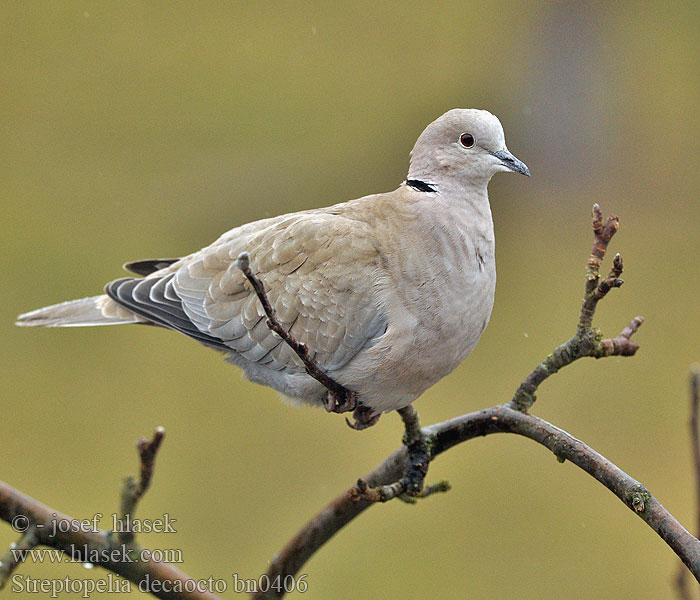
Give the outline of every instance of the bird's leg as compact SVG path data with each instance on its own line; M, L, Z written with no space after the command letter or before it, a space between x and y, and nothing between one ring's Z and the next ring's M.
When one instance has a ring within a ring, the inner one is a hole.
M400 415L404 423L405 431L403 442L407 450L406 466L403 476L393 483L374 488L370 488L364 479L359 479L356 486L352 491L353 498L358 500L362 499L371 502L385 502L397 497L404 501L411 503L415 502L416 498L425 497L437 492L444 492L450 489L449 483L445 481L429 486L424 485L430 461L430 451L428 441L420 427L418 412L410 405L397 411Z

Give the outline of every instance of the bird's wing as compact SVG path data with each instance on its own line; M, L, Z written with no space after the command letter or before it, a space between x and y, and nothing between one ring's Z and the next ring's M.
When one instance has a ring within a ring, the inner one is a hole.
M329 212L310 211L251 224L232 230L211 246L145 279L123 279L109 285L106 290L111 297L134 312L158 324L178 330L209 345L232 351L250 361L278 370L303 373L303 366L291 349L267 327L261 303L237 265L237 257L243 250L249 253L252 270L261 280L280 321L298 341L305 343L317 362L329 372L338 369L385 331L386 326L374 299L379 257L369 225Z

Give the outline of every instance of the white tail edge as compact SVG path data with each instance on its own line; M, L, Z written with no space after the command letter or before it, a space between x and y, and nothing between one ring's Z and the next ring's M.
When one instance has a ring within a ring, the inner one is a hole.
M36 326L43 327L72 327L113 325L140 322L136 316L117 305L106 294L69 301L46 307L22 314L17 317L16 325L30 327Z

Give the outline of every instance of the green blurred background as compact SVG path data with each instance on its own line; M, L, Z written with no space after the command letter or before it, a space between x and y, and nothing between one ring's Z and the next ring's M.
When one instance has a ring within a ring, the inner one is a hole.
M134 440L162 424L168 431L152 489L139 507L139 517L176 517L178 534L141 535L146 547L183 549L184 569L194 577L255 577L304 521L398 446L401 424L393 414L366 432L352 432L341 417L284 405L274 391L245 382L238 370L191 340L156 328L24 330L13 327L14 315L46 304L98 293L128 259L188 254L239 223L393 189L405 176L410 148L425 125L451 107L485 107L501 117L511 150L530 166L533 178L497 175L490 188L497 238L499 282L492 322L470 359L416 402L425 424L508 400L520 380L557 344L572 334L582 291L584 263L591 244L589 216L593 202L620 216L622 227L611 248L625 256L626 284L602 303L596 323L613 336L637 313L648 319L636 338L643 346L634 359L581 360L543 385L534 412L586 441L644 484L684 523L693 526L695 501L686 427L688 368L700 358L699 63L700 4L693 2L432 2L250 2L4 2L0 5L3 217L0 224L3 264L1 478L55 508L81 518L116 510L121 476L137 469ZM513 436L490 436L453 449L431 467L430 480L448 478L454 491L410 506L397 502L373 508L333 539L306 566L309 598L673 598L670 580L678 561L667 546L598 482L530 441ZM103 571L32 564L17 572L36 577L102 577ZM16 536L7 525L0 527L0 546L7 546Z

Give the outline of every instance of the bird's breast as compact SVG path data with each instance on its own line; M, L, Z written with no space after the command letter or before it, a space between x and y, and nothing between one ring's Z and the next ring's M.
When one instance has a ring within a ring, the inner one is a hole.
M493 239L460 235L460 231L454 231L447 235L438 236L427 262L427 268L421 266L416 271L416 284L414 293L408 297L407 309L417 317L415 325L414 337L416 345L440 348L446 371L451 371L471 352L488 322L493 304L495 285L495 261Z
M389 269L393 281L389 292L393 297L389 304L394 307L388 318L389 327L404 339L409 340L416 372L423 371L427 378L434 379L430 385L454 369L473 350L489 320L493 304L496 277L493 231L490 218L478 228L470 219L445 218L413 231L407 231L391 252Z

